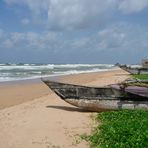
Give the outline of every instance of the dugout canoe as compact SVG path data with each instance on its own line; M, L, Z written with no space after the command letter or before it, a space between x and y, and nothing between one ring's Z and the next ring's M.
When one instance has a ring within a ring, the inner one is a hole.
M43 82L53 91L62 99L70 104L83 109L93 111L115 110L124 109L148 109L148 87L133 86L129 86L125 88L124 88L117 84L104 87L92 87L76 85L63 83L47 80L42 79Z

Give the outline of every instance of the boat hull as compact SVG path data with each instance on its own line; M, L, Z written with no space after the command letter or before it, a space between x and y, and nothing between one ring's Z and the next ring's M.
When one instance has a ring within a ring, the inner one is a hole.
M133 109L147 109L148 107L147 105L148 103L147 101L140 102L138 101L130 101L126 100L128 101L118 100L101 100L103 99L99 100L98 99L96 100L92 100L78 99L80 100L72 99L64 99L66 102L77 107L81 108L85 110L96 111L102 111L113 110L128 109L132 110Z
M95 111L113 110L126 109L137 109L135 108L142 109L148 109L148 96L140 96L136 94L128 92L129 91L124 91L118 87L114 85L113 86L101 87L89 87L77 85L67 84L56 82L43 80L44 83L52 90L62 99L72 105L82 108L86 110Z

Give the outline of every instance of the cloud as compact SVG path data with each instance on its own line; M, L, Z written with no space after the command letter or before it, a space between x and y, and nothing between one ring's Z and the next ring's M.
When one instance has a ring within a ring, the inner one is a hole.
M104 0L39 0L33 1L35 0L3 0L9 5L26 6L30 11L35 23L37 24L41 24L45 26L50 29L61 30L86 29L84 28L96 28L104 26L109 22L114 21L116 20L112 19L118 14L118 15L122 14L122 15L126 14L127 15L133 13L141 12L142 11L148 7L148 1L146 0L108 0L102 1ZM28 20L23 19L22 22L24 24L28 24Z
M98 0L72 0L74 1L66 0L36 0L34 3L34 0L4 0L8 5L12 5L25 6L29 9L32 14L33 17L36 18L36 22L41 19L45 21L46 21L46 25L51 29L64 29L68 30L75 29L80 29L84 28L100 26L100 25L104 24L105 21L111 17L113 11L116 4L116 0L104 0L106 1ZM23 20L24 23L29 22L27 21Z
M126 14L128 14L142 11L143 10L148 7L148 0L122 0L121 2L120 0L119 6L119 10Z
M102 29L96 32L86 35L86 31L74 32L53 32L49 31L40 33L32 32L21 33L17 32L13 32L9 33L6 31L2 30L2 37L0 40L0 46L1 56L3 56L3 53L13 53L13 55L21 55L15 58L21 60L25 54L28 55L29 53L30 61L40 58L43 63L44 60L52 63L56 61L73 63L77 62L90 63L100 61L105 62L108 58L110 61L108 62L116 62L121 60L125 62L135 59L137 60L143 58L144 55L148 55L148 44L147 40L148 36L147 27L143 27L139 25L135 25L127 23L114 23L109 25Z
M34 15L40 15L43 11L47 11L49 6L50 0L34 0L36 1L32 0L4 0L7 4L12 5L26 6L30 9L33 14L34 12Z
M113 49L120 48L120 50L126 41L126 38L128 38L128 34L129 35L127 31L123 29L120 25L111 25L110 27L102 30L98 32L98 37L100 41L98 45L99 49L100 48L102 49L100 50L109 49L107 50L112 49L115 48Z
M14 48L26 49L24 48L39 50L58 50L58 51L62 50L62 52L68 52L80 50L85 50L88 52L93 49L93 50L100 51L106 51L112 49L119 51L118 50L122 51L127 49L130 50L137 50L144 49L148 48L148 44L147 40L148 36L147 27L141 27L140 25L136 25L125 23L114 23L116 24L109 25L105 28L98 31L98 33L95 32L90 35L86 35L86 32L81 31L74 34L76 35L72 35L72 32L55 32L49 31L41 33L31 32L22 33L16 32L9 33L3 30L0 30L0 35L1 39L3 37L1 40L1 45L6 48L10 47L16 49ZM5 38L3 35L5 34Z
M25 18L21 20L21 23L24 25L28 25L30 22L30 20L26 18Z
M91 27L98 26L102 25L104 21L112 15L113 10L115 2L115 0L108 0L104 1L100 0L92 0L94 1L88 0L75 0L71 1L67 0L55 0L57 1L51 0L50 2L50 6L48 12L48 17L49 27L54 28L66 28L70 30L70 29L79 28L86 28Z
M148 46L148 42L146 41L148 37L147 27L146 27L139 25L135 25L127 23L116 23L118 24L113 24L107 28L104 29L98 32L98 36L99 42L98 46L101 47L102 44L102 50L113 50L122 53L126 54L132 52L133 54L134 55L135 55L137 51L137 53L141 53L142 50L148 53L148 49L147 51Z
M41 50L48 49L53 47L56 41L60 35L58 33L56 34L52 32L38 33L33 32L29 32L23 33L15 32L9 33L5 32L3 33L7 34L5 38L4 37L2 41L1 42L1 48L2 46L5 50L5 48L14 49L12 50L18 49L23 51L24 49L37 50Z

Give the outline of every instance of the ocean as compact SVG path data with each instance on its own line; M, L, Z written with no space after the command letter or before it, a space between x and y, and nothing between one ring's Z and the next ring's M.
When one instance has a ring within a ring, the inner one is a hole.
M6 64L0 64L0 82L5 81L13 81L18 80L31 79L44 77L53 76L63 75L72 74L86 73L91 72L95 72L106 71L118 68L113 65L109 64L14 64L8 63Z

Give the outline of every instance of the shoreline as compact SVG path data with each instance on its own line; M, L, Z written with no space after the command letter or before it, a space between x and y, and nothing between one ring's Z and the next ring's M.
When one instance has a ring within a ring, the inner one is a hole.
M57 76L68 75L73 73L77 74L82 73L97 72L110 70L119 68L112 64L2 64L0 65L1 71L0 69L1 73L0 82L7 81L12 81L32 79L38 79L38 78L51 76L52 77Z
M31 81L23 83L24 82L1 85L0 88L0 103L1 107L0 112L0 136L1 138L0 143L1 147L6 148L27 148L25 147L34 148L48 147L75 148L88 148L89 146L86 141L80 141L79 135L86 134L90 134L93 126L93 120L89 117L96 113L89 112L73 106L67 103L61 99L55 94L41 81L32 83ZM71 83L80 85L95 86L103 86L111 83L115 83L120 82L124 80L130 76L129 74L121 70L116 71L93 73L89 73L74 75L62 76L57 78L59 82Z
M122 70L119 68L113 68L115 69L111 69L100 71L85 72L80 73L66 74L59 74L55 75L43 76L44 77L40 76L41 77L26 78L14 80L10 80L0 81L0 85L3 84L9 84L18 83L23 82L21 83L26 82L31 82L29 81L34 82L38 82L38 81L42 79L40 78L49 78L54 80L56 78L65 77L66 76L73 75L74 76L75 75L84 74L99 73L113 71Z

